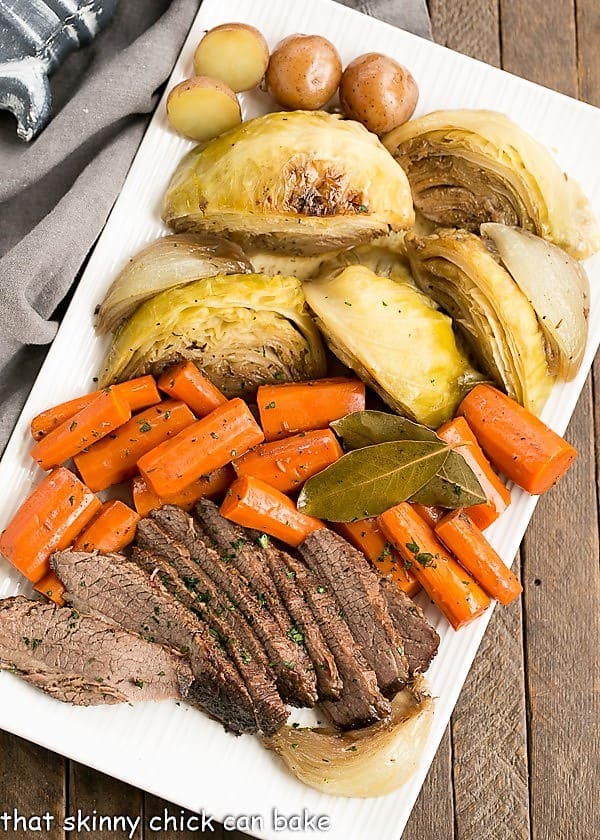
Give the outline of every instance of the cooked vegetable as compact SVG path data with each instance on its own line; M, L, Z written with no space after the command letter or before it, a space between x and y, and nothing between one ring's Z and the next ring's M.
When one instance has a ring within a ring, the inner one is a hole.
M143 304L117 333L104 364L101 380L104 384L125 379L150 370L159 373L175 362L187 359L192 360L225 396L254 395L257 386L266 382L286 382L322 376L325 371L325 356L318 330L308 313L300 283L293 277L271 277L263 275L219 275L164 292Z
M377 138L357 123L323 112L294 111L268 114L249 121L211 143L196 148L183 159L173 177L165 198L162 218L175 230L228 231L243 241L281 251L304 254L316 254L367 241L388 231L406 229L414 223L414 212L408 182L401 168L386 151Z
M207 416L189 426L173 438L165 441L143 456L138 462L138 468L147 485L161 498L171 496L182 491L200 477L205 476L228 463L233 459L264 440L264 435L247 406L241 399L233 399L217 408Z
M179 133L190 139L197 141L207 141L219 136L240 124L242 120L240 105L235 93L227 84L217 79L205 76L195 76L176 85L170 92L167 99L167 117L172 127Z
M213 498L222 496L230 485L236 478L232 465L226 465L205 476L201 477L178 493L164 498L158 497L147 485L142 476L136 476L132 482L132 493L134 505L139 515L145 517L152 510L167 505L175 505L187 511L191 510L201 497Z
M266 249L254 247L246 247L245 252L250 260L255 271L262 274L273 275L293 276L300 280L308 280L317 273L321 265L330 255L321 253L314 255L306 256L281 252L276 252Z
M494 470L485 456L476 438L464 417L456 417L438 429L438 436L447 443L456 447L454 452L461 455L475 474L486 497L485 503L470 506L466 506L469 517L483 531L498 518L509 506L511 499L511 493Z
M138 460L168 438L172 438L195 421L194 415L183 402L166 401L132 417L129 421L107 437L75 456L74 460L78 471L85 483L96 493L113 485L127 480L136 474Z
M298 500L298 508L308 514L333 521L344 522L359 520L378 515L396 503L409 499L435 475L447 459L449 450L442 441L397 441L368 447L350 452L338 461L305 483Z
M392 578L399 587L410 597L414 596L421 588L411 569L406 568L402 559L388 541L378 524L377 519L373 518L354 522L336 523L335 530L356 548L362 552L382 575Z
M116 390L108 388L104 390L91 402L36 443L31 451L31 456L43 469L47 470L59 465L120 427L131 418L131 410L129 404Z
M578 183L566 177L546 148L501 113L484 110L450 110L434 112L399 127L384 139L385 144L408 175L416 208L423 216L441 225L455 226L477 231L482 222L496 222L521 227L553 242L579 260L589 256L600 248L600 230L591 208Z
M546 360L544 337L535 314L526 297L505 269L497 262L478 237L465 231L440 230L434 234L423 237L407 234L405 241L414 276L419 286L450 314L461 331L479 365L516 400L537 414L541 410L553 383Z
M300 512L289 498L279 491L259 479L249 476L244 476L235 480L227 492L225 499L220 509L222 515L241 526L258 530L287 544L296 547L305 540L309 533L321 528L325 527L321 521Z
M338 419L346 414L364 409L365 403L365 388L363 383L357 380L337 377L306 382L278 385L264 385L259 388L257 394L257 401L260 417L266 440L270 441L297 433L326 427L330 422Z
M0 553L34 585L50 572L48 559L54 551L66 549L78 534L90 521L101 506L100 500L72 473L64 467L59 467L46 476L22 504L0 536Z
M415 511L426 524L433 529L439 521L444 515L446 511L442 508L437 506L428 506L417 503L411 502L412 506Z
M234 468L238 476L252 476L258 478L283 493L288 493L299 489L306 480L342 457L343 452L335 436L330 429L304 432L281 440L264 443L233 461Z
M111 286L99 310L96 328L101 334L115 330L142 303L160 292L207 277L225 274L241 274L252 271L252 266L239 246L223 238L206 234L183 233L163 236L136 254L124 267Z
M409 71L390 57L377 53L368 53L353 60L345 69L340 84L340 102L346 115L362 123L372 132L381 135L390 131L410 119L416 107L419 94L417 84Z
M213 28L206 33L199 43L194 55L194 68L196 76L209 76L223 81L235 92L249 90L258 85L263 78L269 61L269 48L263 35L254 27L244 23L227 23Z
M96 399L103 392L99 390L60 404L39 414L31 421L31 433L35 440L39 440L76 414ZM115 386L115 391L128 402L132 413L160 402L161 397L157 389L156 382L152 376L143 376Z
M63 596L65 589L64 585L53 571L49 571L39 582L34 585L35 590L59 606L64 606L65 602Z
M433 301L412 286L375 273L364 266L357 265L346 268L339 273L303 284L306 298L333 353L364 380L396 411L428 425L436 426L451 417L462 397L475 382L481 379L457 344L450 318L439 311Z
M494 466L508 478L530 493L537 495L545 492L555 485L566 472L577 456L577 450L530 412L496 389L486 385L480 385L460 404L459 413L464 416L482 448Z
M452 626L456 630L474 620L488 608L490 601L485 593L466 571L462 569L453 557L446 552L433 531L418 515L410 504L402 503L388 510L377 519L387 537L413 572L431 599L446 617Z
M369 410L351 414L331 424L335 431L343 440L346 448L355 449L380 443L404 440L440 442L440 438L435 432L423 425L414 422L406 418L379 411ZM421 502L423 506L440 506L452 508L475 504L485 500L485 494L475 474L460 453L451 450L442 466L432 478L409 499L414 502Z
M342 64L339 54L331 42L319 35L296 34L283 39L275 48L270 58L265 80L268 91L278 104L284 108L306 110L316 110L325 106L335 93L342 77Z
M79 535L73 544L73 550L90 552L96 550L106 553L113 552L119 552L133 541L140 516L128 506L119 500L113 500L104 503L94 518Z
M306 784L329 795L356 797L371 797L385 795L398 789L412 776L419 766L433 717L433 702L426 690L425 681L419 683L400 692L392 699L392 714L386 720L365 728L343 732L331 728L285 726L264 743L280 756L292 774Z
M197 367L191 361L186 361L166 369L158 381L159 388L170 397L183 401L199 417L203 417L227 401L226 397L205 377L201 374Z
M481 225L481 234L491 240L505 266L534 309L545 337L548 360L551 371L563 379L571 380L579 370L587 342L590 292L588 277L583 266L558 247L521 229L493 223Z
M506 606L521 594L522 586L518 579L505 564L466 512L458 510L447 514L435 527L435 534L455 556L463 567L468 571L487 594Z

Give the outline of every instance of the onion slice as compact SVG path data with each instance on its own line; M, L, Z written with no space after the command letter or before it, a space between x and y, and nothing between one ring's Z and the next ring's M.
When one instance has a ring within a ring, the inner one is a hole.
M133 257L122 270L111 286L99 310L96 327L99 334L114 331L144 301L165 290L218 274L240 274L252 272L252 266L241 248L236 244L217 236L184 233L164 236L152 243Z
M548 361L551 372L563 379L570 380L575 376L581 364L587 341L590 288L588 278L582 265L557 246L522 229L495 223L481 224L481 236L492 241L504 265L528 299L537 316L546 340Z
M296 728L286 725L273 736L263 741L267 747L279 755L293 775L306 784L329 795L366 798L386 795L403 785L417 771L421 758L421 754L430 730L433 714L433 701L427 690L425 680L420 676L411 687L403 690L393 699L391 716L386 720L362 729L344 732L329 728Z

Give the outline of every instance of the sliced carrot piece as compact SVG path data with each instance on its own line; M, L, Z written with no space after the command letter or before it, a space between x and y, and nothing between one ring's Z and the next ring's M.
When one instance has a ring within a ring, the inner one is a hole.
M54 470L38 485L24 502L0 536L0 552L35 585L50 572L49 557L54 551L66 549L97 512L101 505L100 500L68 469L61 467Z
M163 498L158 497L147 485L142 476L136 476L132 482L132 490L133 500L136 510L140 516L144 517L152 510L167 505L175 505L187 511L192 510L193 506L203 497L214 499L222 496L235 479L235 473L231 465L226 465L201 478L189 485L177 494Z
M298 511L294 503L287 496L258 479L246 476L236 479L228 490L220 511L223 516L243 526L261 531L292 546L298 546L311 532L325 527L321 521Z
M57 604L57 606L65 606L65 601L63 597L65 589L64 585L53 571L51 571L41 579L38 583L33 586L35 590L46 597L51 601Z
M73 549L79 551L119 552L133 541L140 516L126 504L119 500L112 500L104 503L95 517L79 535L73 544Z
M325 428L331 422L356 411L365 410L365 384L356 379L337 377L306 382L288 383L277 385L263 385L258 388L257 401L261 422L267 442L301 432Z
M185 402L199 418L204 417L219 406L227 402L227 398L207 378L202 375L194 363L190 361L184 361L167 369L158 380L158 387L170 397Z
M138 468L146 483L160 498L171 496L181 491L201 476L206 475L223 466L252 447L263 441L263 433L243 400L236 398L220 406L204 418L194 423L174 437L157 446L138 461Z
M434 531L439 538L456 557L460 563L489 595L505 605L511 602L521 594L522 588L520 581L505 564L478 527L462 509L448 513L437 525Z
M102 391L98 390L57 405L37 415L31 422L31 432L34 439L39 440L76 414L92 402ZM147 375L113 386L114 390L128 402L132 413L160 402L161 398L153 376Z
M378 522L387 537L414 573L429 596L456 630L472 621L484 612L490 604L490 599L472 578L444 548L431 528L419 516L409 503L403 502L393 507L378 517Z
M462 455L475 474L488 501L477 505L471 506L467 509L472 520L483 530L491 524L507 509L511 500L511 493L494 470L484 454L473 432L464 417L459 416L443 425L437 432L438 436L448 443L455 445L457 452Z
M404 592L411 597L417 593L421 587L411 568L406 568L404 561L388 540L378 524L376 518L370 518L350 523L336 523L332 526L342 536L356 548L361 551L380 573L393 579Z
M540 419L506 395L489 385L478 385L463 399L458 412L464 416L484 451L498 470L528 492L535 495L542 494L555 485L570 467L577 455L575 448L544 424Z
M131 418L131 410L128 403L113 389L106 389L92 402L36 443L31 452L32 457L43 469L47 470L59 465L126 423Z
M412 503L414 508L417 513L433 530L438 521L444 516L445 512L443 508L436 506L427 506L416 503Z
M74 461L78 471L85 483L94 491L100 491L133 477L137 472L137 462L142 456L195 422L195 418L189 407L182 402L166 401L133 416L129 421L85 451L75 456Z
M342 457L343 452L335 436L330 429L303 432L280 441L274 441L261 444L240 457L233 460L233 466L238 476L253 476L259 478L282 492L286 493L298 490L306 480Z

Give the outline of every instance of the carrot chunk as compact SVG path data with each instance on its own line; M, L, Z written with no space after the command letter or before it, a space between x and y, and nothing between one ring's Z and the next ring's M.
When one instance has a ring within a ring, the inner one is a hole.
M118 500L105 502L95 517L79 535L73 544L73 550L84 551L119 552L133 541L140 516L126 504Z
M195 421L194 413L182 402L166 401L134 416L117 430L96 443L87 450L75 456L74 461L78 471L85 483L95 492L102 490L133 477L137 472L137 461L145 454L164 441L176 435Z
M520 581L503 562L481 531L470 518L466 511L456 510L447 514L436 526L435 533L448 549L455 555L459 562L474 578L489 596L494 598L504 605L508 604L520 595L522 588Z
M577 455L575 448L544 424L540 419L506 395L489 385L477 385L463 400L458 411L467 421L482 448L496 468L508 478L533 495L543 494L557 483L570 467Z
M365 385L358 380L338 377L311 381L276 385L263 385L258 388L257 399L261 422L267 442L301 432L325 428L333 421L353 412L365 410Z
M162 443L146 454L138 462L139 470L149 488L161 498L168 497L180 492L203 475L209 474L264 440L263 433L243 400L236 398L220 406L204 418L194 423L174 437Z
M142 476L137 476L133 479L132 486L133 501L138 514L144 518L151 510L159 508L165 505L175 505L187 511L191 510L197 501L202 497L213 498L222 496L230 485L235 479L235 473L231 465L226 465L205 476L201 476L198 480L189 485L177 494L163 498L158 497L147 485Z
M106 389L90 403L82 409L70 419L66 421L36 443L30 453L42 469L48 470L59 465L120 427L131 418L131 410L128 403L113 389Z
M343 452L335 436L330 429L304 432L282 440L264 443L233 460L233 466L238 476L255 476L284 493L298 490L306 480L342 457Z
M411 568L407 569L403 560L387 539L377 522L377 518L370 518L350 523L335 523L333 526L337 532L355 547L362 552L365 556L382 575L392 578L403 591L411 597L417 593L421 587Z
M471 622L485 611L490 603L489 597L472 578L444 548L436 537L434 532L418 515L410 504L403 502L393 507L378 517L378 521L384 533L411 569L431 599L446 617L455 630Z
M494 470L484 454L476 438L464 417L459 416L443 425L437 432L438 436L448 443L456 446L456 451L462 455L475 474L488 501L467 508L469 516L482 531L495 521L509 506L511 499L510 492Z
M235 480L229 489L220 510L222 515L242 526L255 529L295 547L302 543L310 533L325 526L320 520L303 514L287 496L257 478L245 476Z
M417 503L412 503L415 511L433 530L436 524L445 514L445 510L438 506L428 506Z
M64 585L53 571L49 571L39 582L34 585L35 590L46 597L51 601L57 604L57 606L64 606L65 602L63 596L65 589Z
M227 398L207 378L202 375L194 363L190 361L184 361L165 370L158 381L158 388L172 398L182 401L189 406L198 417L204 417L219 406L227 402Z
M83 409L102 393L102 391L96 391L60 404L41 413L34 418L31 423L31 432L34 439L39 440ZM160 402L161 397L157 389L156 382L152 376L147 375L113 386L114 390L128 402L132 413Z
M74 474L63 466L54 470L40 483L23 503L0 537L0 552L35 585L50 571L49 557L55 551L67 548L100 508L101 502Z

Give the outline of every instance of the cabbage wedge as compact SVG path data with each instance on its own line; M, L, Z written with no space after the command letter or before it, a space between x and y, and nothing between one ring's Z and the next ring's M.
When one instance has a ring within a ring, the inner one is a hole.
M591 208L578 183L566 177L547 149L504 115L492 110L464 110L437 111L408 122L391 132L383 141L408 175L417 211L437 224L478 231L480 223L495 222L523 228L556 244L575 258L584 259L600 249L600 228Z
M332 352L375 390L394 410L428 426L436 427L452 417L463 396L481 379L457 344L450 318L438 310L436 304L408 282L377 274L365 265L352 265L304 284L306 299Z
M199 145L182 160L173 177L164 200L163 219L175 231L226 232L244 244L281 251L307 255L330 251L367 241L388 231L410 228L415 219L407 177L376 137L359 124L325 112L294 111L268 114L246 122L206 144Z
M327 363L318 331L307 310L300 282L295 278L248 274L210 277L165 291L142 304L117 332L104 363L100 379L101 387L147 373L157 374L170 364L185 359L191 359L216 386L228 396L252 396L259 384L302 380L322 377Z
M503 266L498 262L477 236L466 231L440 228L437 233L423 237L408 233L405 241L414 277L419 287L449 313L462 333L480 367L514 399L538 415L555 380L548 369L544 336L535 313L527 298Z

